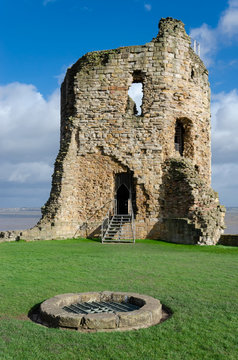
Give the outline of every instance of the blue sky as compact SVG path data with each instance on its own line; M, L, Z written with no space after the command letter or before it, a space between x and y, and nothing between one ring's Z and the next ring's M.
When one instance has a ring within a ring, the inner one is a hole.
M1 0L0 7L0 165L0 207L43 206L49 195L54 162L59 146L59 87L67 68L86 52L146 43L157 35L159 18L169 16L182 20L185 24L186 31L201 43L201 56L209 70L212 93L212 138L213 160L213 188L219 192L221 202L227 206L238 206L238 38L238 0L201 1L192 1L120 0L109 1L83 0Z

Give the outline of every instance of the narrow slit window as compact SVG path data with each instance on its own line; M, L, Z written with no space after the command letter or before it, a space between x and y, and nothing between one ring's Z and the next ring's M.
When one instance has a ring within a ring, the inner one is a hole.
M179 151L180 155L183 156L184 146L184 129L183 124L179 121L177 119L175 129L175 150L178 151Z
M134 103L134 115L139 116L141 116L142 112L141 105L142 107L143 91L143 86L142 82L133 82L128 91L128 94Z

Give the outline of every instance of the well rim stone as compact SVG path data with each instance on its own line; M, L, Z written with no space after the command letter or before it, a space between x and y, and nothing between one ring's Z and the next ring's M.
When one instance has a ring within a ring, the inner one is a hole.
M100 292L70 293L57 295L43 302L40 306L40 314L41 320L51 327L67 328L85 332L100 331L119 331L146 328L159 323L162 318L162 305L159 300L147 295L130 292L121 292L104 291ZM140 306L140 309L127 312L100 313L92 314L78 314L70 313L62 308L75 303L92 302L94 301L98 302L102 301L109 302L111 301L131 303Z

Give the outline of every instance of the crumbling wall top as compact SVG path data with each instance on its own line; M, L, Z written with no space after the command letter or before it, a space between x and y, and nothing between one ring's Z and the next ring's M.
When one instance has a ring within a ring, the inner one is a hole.
M182 35L186 37L186 38L190 38L189 37L186 33L184 26L184 23L180 20L179 20L169 17L165 18L162 18L159 22L159 32L158 36L164 35L167 33L170 35L174 35L175 37L179 35L180 36Z

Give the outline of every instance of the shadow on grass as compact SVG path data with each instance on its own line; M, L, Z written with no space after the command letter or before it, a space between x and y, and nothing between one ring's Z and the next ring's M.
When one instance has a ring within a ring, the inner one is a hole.
M50 327L47 323L43 322L40 316L40 306L43 302L43 301L40 303L38 303L33 306L29 311L28 314L28 318L32 321L40 325L47 326L45 327Z
M171 318L173 314L173 313L172 309L163 304L162 305L162 318L159 324Z
M92 241L101 243L101 239L97 237L88 237L87 239Z

